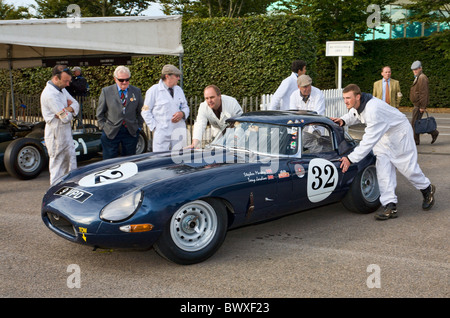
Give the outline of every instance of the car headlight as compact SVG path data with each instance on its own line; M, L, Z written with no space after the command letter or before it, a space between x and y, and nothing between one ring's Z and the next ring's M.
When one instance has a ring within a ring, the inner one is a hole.
M128 218L134 214L139 207L141 202L142 196L142 191L137 191L130 194L124 196L110 203L104 207L100 214L100 218L106 221L111 222L117 222L122 221Z

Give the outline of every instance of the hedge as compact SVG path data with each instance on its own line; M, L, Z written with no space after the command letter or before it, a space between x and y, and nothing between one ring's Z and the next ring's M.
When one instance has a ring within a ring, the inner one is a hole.
M183 81L185 94L189 97L202 95L203 88L210 84L218 85L223 93L237 98L247 96L257 96L274 92L282 80L290 74L290 64L295 59L302 59L308 62L308 73L313 79L314 85L322 89L334 88L335 65L332 58L325 57L324 48L325 40L318 41L319 36L322 40L326 36L317 34L306 18L289 15L274 15L243 18L231 18L191 19L182 23L182 41L185 52L183 58ZM450 32L444 32L427 37L369 41L360 43L363 48L356 51L359 64L352 63L344 58L344 65L353 65L353 70L343 69L343 85L356 82L365 92L372 92L373 82L381 78L381 66L386 65L391 66L393 78L399 80L403 95L401 106L411 106L409 99L409 88L414 78L409 66L416 60L422 60L424 72L430 79L430 107L449 107L450 93L448 86L450 82L450 59L444 55L441 43L449 43ZM171 63L178 66L179 58L171 56L155 56L135 59L130 67L132 74L132 84L142 89L143 93L152 85L158 82L163 64ZM19 94L40 94L51 73L50 68L28 68L14 71L15 92ZM102 87L113 84L113 67L87 67L83 69L83 74L88 80L91 90L91 96L98 96ZM0 92L10 91L8 70L0 70Z

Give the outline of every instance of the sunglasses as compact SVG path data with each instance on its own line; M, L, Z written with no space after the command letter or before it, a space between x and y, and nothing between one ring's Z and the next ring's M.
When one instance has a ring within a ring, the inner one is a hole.
M130 78L122 79L115 78L120 82L122 83L125 82L129 82L130 80Z

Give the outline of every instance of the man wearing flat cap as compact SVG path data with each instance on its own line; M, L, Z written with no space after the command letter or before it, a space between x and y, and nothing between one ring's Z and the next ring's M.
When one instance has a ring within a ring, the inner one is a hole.
M412 63L411 68L415 78L410 90L410 100L414 106L412 114L412 118L411 123L414 130L415 124L416 121L422 118L423 114L427 107L429 103L429 92L428 77L423 73L422 69L422 65L420 61L416 61ZM436 130L430 133L432 138L431 145L435 142L439 134L439 130ZM414 131L414 135L416 145L420 145L420 135Z
M187 145L187 137L185 120L188 118L190 112L183 90L177 85L181 75L181 71L173 65L168 64L163 67L159 83L154 85L147 90L141 114L149 128L153 133L153 152L160 152L181 149Z
M315 111L320 115L325 115L325 99L323 94L321 90L313 86L311 77L307 75L300 75L297 80L298 89L291 94L290 99L290 109Z

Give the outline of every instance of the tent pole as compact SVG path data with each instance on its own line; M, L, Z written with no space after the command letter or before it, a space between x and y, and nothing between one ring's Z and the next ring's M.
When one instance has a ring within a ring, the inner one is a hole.
M180 81L180 85L179 85L183 90L183 75L182 60L182 55L184 54L180 54L179 57L179 68L181 72Z
M9 61L9 70L10 80L11 94L12 110L13 114L12 115L13 120L17 119L16 118L15 109L15 103L14 90L13 83L12 66L12 62L11 55L12 57L11 50L11 45L8 45L8 49L7 54Z

